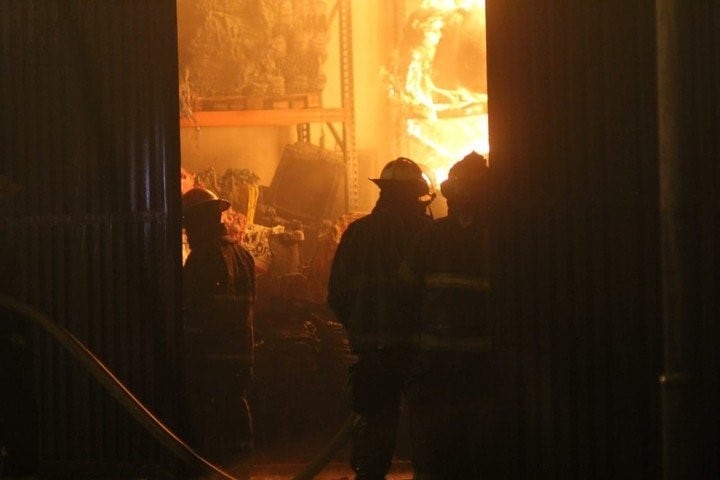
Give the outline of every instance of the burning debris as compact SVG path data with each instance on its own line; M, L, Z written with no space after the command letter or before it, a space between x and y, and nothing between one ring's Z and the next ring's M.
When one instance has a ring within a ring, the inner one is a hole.
M406 121L405 134L422 153L423 160L433 171L436 183L446 178L449 164L469 151L485 154L489 153L487 102L485 26L485 0L424 0L419 9L411 13L407 21L395 63L391 71L389 97L404 108Z

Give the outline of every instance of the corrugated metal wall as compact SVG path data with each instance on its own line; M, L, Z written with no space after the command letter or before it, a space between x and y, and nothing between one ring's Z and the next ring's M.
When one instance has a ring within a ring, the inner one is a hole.
M86 1L0 0L0 94L2 99L0 141L0 172L23 188L12 201L10 216L5 222L3 234L11 236L19 269L18 287L22 299L44 310L88 345L145 402L173 426L178 420L178 301L180 253L176 22L174 0L132 1ZM37 367L40 408L40 459L44 471L130 469L162 465L168 460L151 439L47 336L37 335Z
M495 289L507 378L512 399L507 428L513 433L517 456L515 478L590 479L659 477L659 391L661 320L654 0L571 1L540 0L487 1L491 161L498 176L497 253L494 265Z
M658 59L660 191L663 278L664 368L662 377L663 433L663 473L665 479L720 478L720 334L720 217L720 53L720 2L709 0L687 2L680 0L657 0Z

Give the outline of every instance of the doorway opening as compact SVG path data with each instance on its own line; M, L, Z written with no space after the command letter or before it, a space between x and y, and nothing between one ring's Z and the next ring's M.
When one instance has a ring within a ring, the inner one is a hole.
M445 179L451 165L472 151L489 155L484 0L177 0L178 11L182 189L204 186L232 203L222 219L255 260L257 280L255 377L251 398L258 451L288 453L297 445L296 460L307 460L348 414L347 371L353 361L343 329L325 303L330 265L341 234L349 223L370 211L377 197L377 187L367 179L377 177L385 162L404 155L420 163L436 186ZM408 461L406 439L401 431L398 448L400 461ZM437 198L432 210L436 218L446 213L443 198Z

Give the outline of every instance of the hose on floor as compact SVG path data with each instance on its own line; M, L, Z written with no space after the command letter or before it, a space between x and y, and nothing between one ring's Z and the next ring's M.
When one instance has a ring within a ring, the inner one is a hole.
M353 412L346 419L340 428L327 445L302 471L295 476L292 480L311 480L338 454L340 450L350 439L353 432L361 425L361 417Z
M228 480L241 480L206 459L196 452L144 405L114 374L109 368L86 347L81 341L65 328L57 324L47 315L36 308L5 295L0 294L0 306L30 319L45 331L73 356L98 383L154 438L170 452L187 465L213 477ZM350 414L328 445L292 480L312 480L339 451L350 438L352 433L361 422L356 414Z

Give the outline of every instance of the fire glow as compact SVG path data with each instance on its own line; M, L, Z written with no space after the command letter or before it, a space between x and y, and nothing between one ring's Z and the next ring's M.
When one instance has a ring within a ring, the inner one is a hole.
M473 150L486 155L489 151L487 103L487 92L468 88L460 82L447 86L439 86L434 79L436 75L438 46L443 38L444 30L450 26L464 25L472 17L472 24L481 26L481 31L473 31L472 35L482 35L482 45L484 51L485 19L485 0L424 0L420 7L410 19L409 27L417 39L410 46L407 70L396 89L391 91L408 111L406 122L406 134L414 142L420 145L423 151L421 162L434 173L436 183L444 180L451 165ZM474 53L458 51L454 60L460 65L463 61L462 54L470 55ZM485 68L476 72L477 77L482 76L484 85Z

